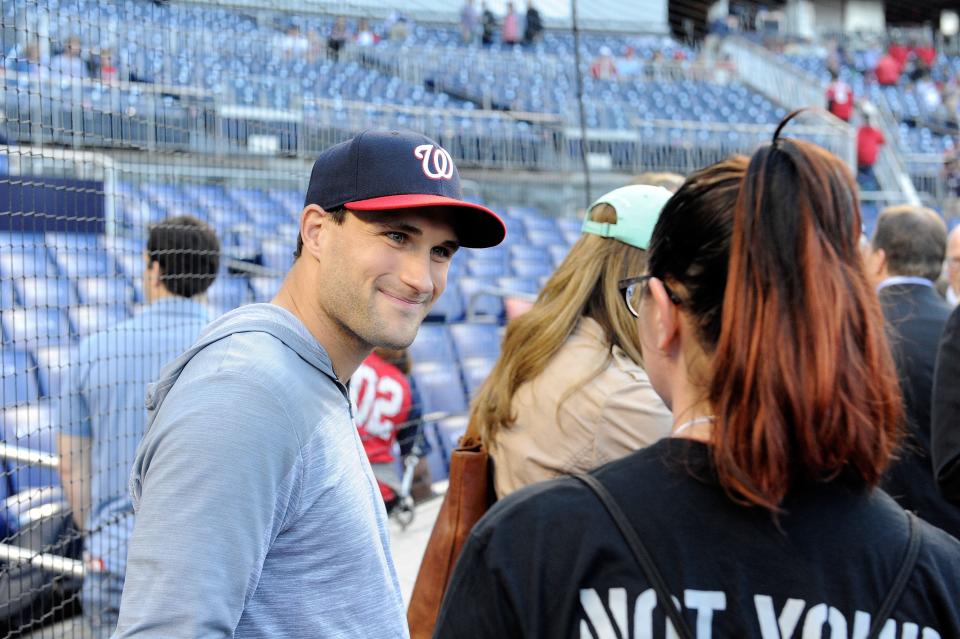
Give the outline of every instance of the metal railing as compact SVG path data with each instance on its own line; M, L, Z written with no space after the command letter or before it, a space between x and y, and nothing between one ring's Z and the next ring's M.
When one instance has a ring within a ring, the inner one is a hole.
M813 106L821 107L825 100L825 88L817 78L780 59L762 47L740 37L730 37L723 42L722 50L732 58L738 75L744 83L791 109ZM897 129L888 112L882 111L877 123L886 140L874 169L878 181L883 191L900 193L901 201L909 203L919 203L919 198L906 170L898 140ZM842 157L852 168L856 168L855 146L851 155ZM837 119L838 126L847 127L853 136L853 128Z

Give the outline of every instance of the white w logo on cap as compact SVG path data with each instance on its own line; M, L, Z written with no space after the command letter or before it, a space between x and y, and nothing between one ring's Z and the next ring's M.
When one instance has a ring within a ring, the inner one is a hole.
M436 180L441 179L451 179L453 175L454 167L453 159L447 151L441 147L430 144L424 144L416 147L414 151L415 158L422 160L422 169L424 173L428 178Z

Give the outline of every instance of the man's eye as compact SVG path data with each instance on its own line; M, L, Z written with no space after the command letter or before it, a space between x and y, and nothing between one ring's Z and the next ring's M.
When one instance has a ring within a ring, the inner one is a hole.
M434 247L433 251L436 256L444 258L449 258L452 254L451 250L447 248L443 247Z
M392 240L399 243L403 243L406 238L406 234L399 232L386 232L386 236Z

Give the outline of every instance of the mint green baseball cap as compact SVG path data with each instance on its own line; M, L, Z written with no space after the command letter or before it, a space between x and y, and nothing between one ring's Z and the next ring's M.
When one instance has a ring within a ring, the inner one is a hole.
M614 190L602 196L592 204L582 225L581 232L614 239L643 250L647 249L655 225L663 207L673 194L661 186L639 185L628 185ZM603 223L589 220L590 212L600 204L608 204L615 209L617 216L617 223Z

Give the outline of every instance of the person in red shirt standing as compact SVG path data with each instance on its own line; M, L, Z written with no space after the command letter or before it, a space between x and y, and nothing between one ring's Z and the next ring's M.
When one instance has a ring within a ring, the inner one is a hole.
M873 126L873 116L875 112L872 104L865 102L861 107L863 114L863 123L857 131L857 149L858 171L857 180L861 190L880 190L875 176L873 168L877 160L881 146L886 143L883 133Z
M401 483L394 450L398 430L409 421L413 404L413 396L410 383L405 374L395 365L386 360L391 356L377 348L367 357L351 378L350 391L357 427L367 456L377 480L384 502L389 505L398 497L395 491Z
M881 57L876 66L874 72L879 84L885 86L893 86L898 83L902 69L902 65L892 54L888 53Z
M854 98L852 89L847 83L840 79L836 72L832 70L831 75L832 81L828 86L826 94L829 112L844 121L849 122L853 109L853 102Z

